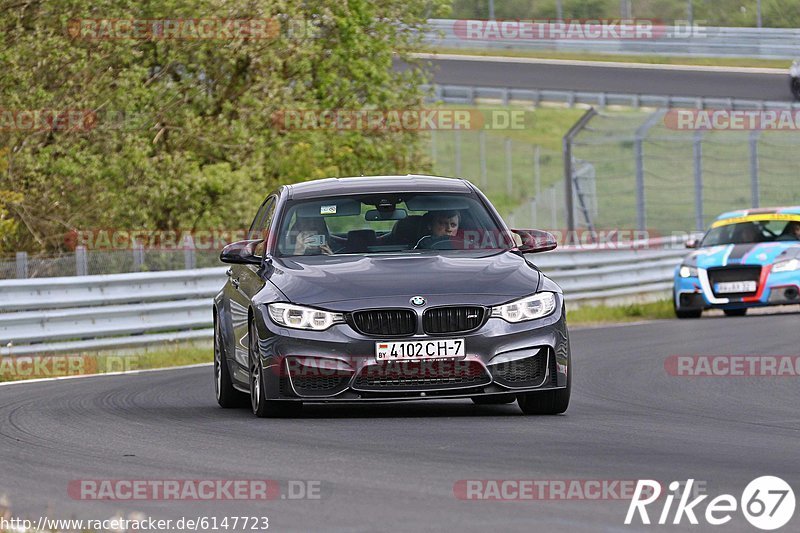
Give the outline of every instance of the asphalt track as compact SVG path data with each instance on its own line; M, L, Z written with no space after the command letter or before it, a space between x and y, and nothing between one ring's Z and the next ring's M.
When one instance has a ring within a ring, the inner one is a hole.
M649 95L733 98L791 102L792 98L789 88L788 61L786 73L728 71L695 69L685 70L653 68L620 67L574 64L559 64L555 62L533 62L506 60L501 59L481 60L425 59L436 83L443 84L539 89L645 94Z
M763 475L778 475L800 490L800 390L797 377L746 378L740 377L690 378L669 376L663 362L671 354L798 354L798 312L792 311L775 315L737 318L709 317L694 321L667 320L628 326L573 330L572 341L575 375L572 405L563 417L524 417L515 405L475 407L468 401L342 406L310 406L299 419L256 419L246 410L222 410L215 405L210 367L0 386L0 493L6 493L16 516L99 519L136 512L155 517L176 519L182 516L267 515L273 531L422 531L438 529L472 531L616 531L647 530L623 526L627 501L465 501L454 498L454 482L466 479L615 480L656 479L665 482L690 478L704 481L709 495L731 493L738 498L749 481ZM70 479L229 479L320 480L320 500L275 500L267 502L183 501L90 502L71 499L66 492ZM739 512L720 531L754 531ZM658 526L659 531L687 530L684 526ZM797 530L797 514L788 528ZM656 520L660 506L650 514Z

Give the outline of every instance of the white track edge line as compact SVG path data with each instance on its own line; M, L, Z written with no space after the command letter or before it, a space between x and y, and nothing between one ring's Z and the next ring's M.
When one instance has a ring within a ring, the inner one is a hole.
M17 380L13 381L0 382L0 387L4 386L29 383L36 383L63 380L67 380L85 378L94 378L110 376L116 376L132 374L139 374L173 370L197 368L214 365L212 361L208 363L202 363L170 367L152 369L136 370L91 374L68 376L62 376L43 378Z

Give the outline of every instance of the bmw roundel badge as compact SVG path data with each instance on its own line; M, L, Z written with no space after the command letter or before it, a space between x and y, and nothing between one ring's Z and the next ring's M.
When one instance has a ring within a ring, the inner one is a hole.
M410 299L410 303L416 306L421 306L425 304L426 303L426 299L424 297L420 296L415 296Z

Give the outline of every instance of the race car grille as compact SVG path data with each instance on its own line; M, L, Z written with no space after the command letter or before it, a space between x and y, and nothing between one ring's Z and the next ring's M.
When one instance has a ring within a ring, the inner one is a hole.
M549 349L542 349L535 355L525 358L489 366L496 382L502 385L517 387L524 386L537 386L541 384L545 378L549 352Z
M752 295L756 291L741 293L717 293L716 288L716 284L726 282L753 281L757 284L760 278L761 270L761 266L729 266L727 267L712 268L708 269L708 275L710 284L715 296L719 295L721 296L734 298Z
M396 309L394 310L373 310L359 311L352 313L352 325L358 331L366 335L385 336L402 336L413 335L416 330L416 314L410 310Z
M471 331L477 328L483 323L485 308L474 306L460 306L458 307L443 307L433 308L426 310L423 316L423 326L426 333L431 334L454 333Z
M475 361L445 360L434 360L413 362L409 361L385 363L365 366L361 371L355 381L353 388L368 391L402 390L415 389L420 390L471 387L488 384L490 379L483 366Z

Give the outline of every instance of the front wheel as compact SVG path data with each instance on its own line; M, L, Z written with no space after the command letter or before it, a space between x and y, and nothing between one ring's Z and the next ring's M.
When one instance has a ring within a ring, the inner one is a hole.
M723 311L726 316L733 317L745 316L747 312L747 308L743 308L739 309L724 309Z
M796 100L800 100L800 78L792 77L790 84L791 91L793 95Z
M261 361L260 351L255 324L251 321L249 329L248 352L249 369L250 401L253 414L260 418L291 416L298 415L302 407L302 402L283 402L266 399L266 386L264 378L264 370Z
M703 310L701 309L682 309L678 307L677 300L674 292L673 294L673 307L676 317L680 319L696 319L701 317Z
M517 397L518 404L523 413L527 415L557 415L565 412L568 408L571 394L571 387L572 365L568 366L567 385L564 389L551 390L539 392L533 392L518 394Z

